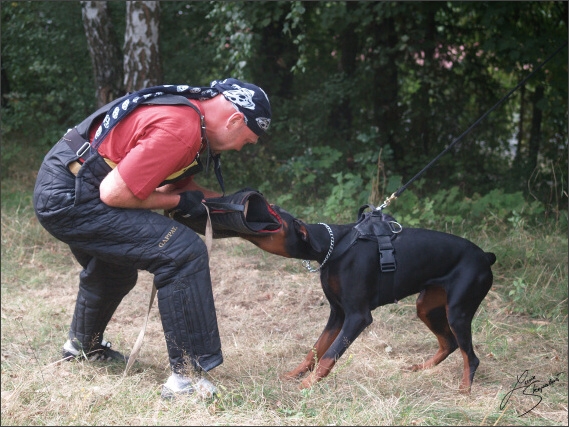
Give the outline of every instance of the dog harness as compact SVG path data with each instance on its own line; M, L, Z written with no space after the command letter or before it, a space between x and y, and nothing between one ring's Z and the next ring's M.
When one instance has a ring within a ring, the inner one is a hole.
M395 221L386 221L380 209L377 209L370 204L361 206L358 212L358 221L354 227L353 237L355 240L359 239L376 240L378 244L378 248L381 272L387 273L396 271L395 251L392 244L392 241L402 229L401 225ZM372 208L372 212L363 213L367 207Z

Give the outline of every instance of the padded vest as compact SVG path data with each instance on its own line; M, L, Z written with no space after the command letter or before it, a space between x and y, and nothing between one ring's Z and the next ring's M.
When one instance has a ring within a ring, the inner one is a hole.
M71 148L79 157L82 164L100 144L104 138L98 141L96 145L92 144L89 140L89 133L93 123L102 120L113 107L133 95L128 94L101 107L72 129L69 130L65 136L66 141ZM205 136L205 120L199 109L185 97L181 95L164 94L160 96L144 99L137 103L137 105L185 105L189 106L196 111L200 118L202 142L207 140ZM175 172L166 178L159 186L175 182L187 177L194 175L203 170L203 166L199 158L199 152L193 162L181 170ZM112 162L107 159L105 160L113 169L116 165ZM222 172L215 170L219 180ZM223 189L222 179L220 183ZM208 157L209 155L209 146L208 148Z

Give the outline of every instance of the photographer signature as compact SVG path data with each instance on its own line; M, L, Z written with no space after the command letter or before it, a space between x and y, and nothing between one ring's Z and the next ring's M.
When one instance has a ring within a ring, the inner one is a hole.
M521 393L526 396L530 396L537 399L536 403L532 407L519 416L523 416L539 405L543 399L541 393L544 389L559 381L559 376L563 374L563 372L551 376L549 380L545 382L542 382L536 379L535 375L529 376L529 371L525 370L522 374L516 377L517 381L513 388L504 396L500 405L500 411L505 408L514 392L521 389Z

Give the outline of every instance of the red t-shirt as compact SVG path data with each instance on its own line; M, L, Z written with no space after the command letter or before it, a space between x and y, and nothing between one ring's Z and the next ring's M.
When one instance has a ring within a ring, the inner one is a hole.
M201 130L200 117L191 107L180 105L144 105L137 108L124 118L111 130L98 149L99 153L116 164L122 178L128 187L139 199L144 200L170 175L185 168L194 161L198 152L202 149L201 142ZM91 142L99 125L97 122L90 131ZM199 102L192 101L195 105L199 107Z

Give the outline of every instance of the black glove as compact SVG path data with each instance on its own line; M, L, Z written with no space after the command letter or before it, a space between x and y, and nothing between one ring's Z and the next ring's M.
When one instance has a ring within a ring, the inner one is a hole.
M176 207L170 213L180 213L181 216L185 218L196 217L207 214L207 211L205 207L202 203L202 200L204 200L204 194L200 191L187 191L180 193L180 201Z

